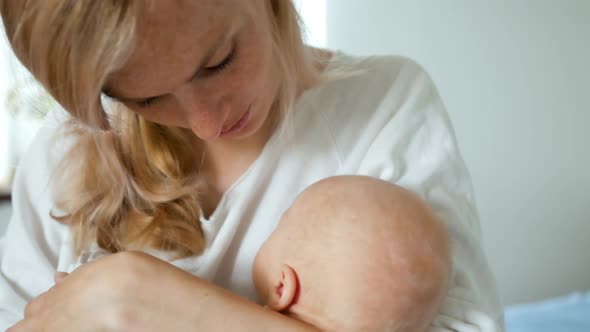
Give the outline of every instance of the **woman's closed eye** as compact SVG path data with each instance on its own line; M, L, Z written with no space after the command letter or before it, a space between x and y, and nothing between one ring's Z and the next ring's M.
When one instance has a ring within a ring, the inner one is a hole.
M211 76L221 72L227 69L233 62L235 58L236 52L236 47L237 46L233 45L228 55L219 63L212 66L208 66L203 68L203 73L198 72L195 78L201 75L205 77ZM152 97L154 98L149 98L135 102L136 106L140 108L147 108L153 105L159 101L160 97Z
M205 72L205 75L211 75L220 72L224 70L233 62L235 54L235 46L233 46L231 50L227 56L219 63L213 66L206 67L204 68Z
M146 108L152 105L157 102L157 98L150 98L136 102L136 105L140 108Z

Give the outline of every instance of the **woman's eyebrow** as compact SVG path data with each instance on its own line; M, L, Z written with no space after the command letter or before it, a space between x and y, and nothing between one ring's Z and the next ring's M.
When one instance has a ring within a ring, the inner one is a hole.
M227 30L222 34L223 38L217 38L216 41L210 49L204 55L194 71L190 75L190 76L182 82L189 82L195 77L199 75L215 55L225 44L230 38L234 35L235 29L230 29L232 30ZM115 94L108 88L103 88L101 92L108 97L117 101L127 103L136 103L148 100L154 100L164 96L164 94L160 95L144 97L134 98L129 97L119 96Z

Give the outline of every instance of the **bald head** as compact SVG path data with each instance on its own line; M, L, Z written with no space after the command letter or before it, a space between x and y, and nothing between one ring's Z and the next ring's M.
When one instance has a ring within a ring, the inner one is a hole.
M415 195L402 188L377 179L354 176L343 176L322 180L303 191L283 217L274 233L261 250L262 254L272 252L267 258L273 256L276 261L293 267L300 281L300 298L287 312L322 328L344 330L356 326L356 330L389 330L382 327L399 323L393 318L404 316L403 323L414 321L411 317L424 312L431 314L432 308L427 308L432 299L441 295L433 293L447 280L433 280L425 275L444 276L448 249L445 241L439 241L440 233L444 231L436 221L428 206ZM423 307L416 311L416 303Z

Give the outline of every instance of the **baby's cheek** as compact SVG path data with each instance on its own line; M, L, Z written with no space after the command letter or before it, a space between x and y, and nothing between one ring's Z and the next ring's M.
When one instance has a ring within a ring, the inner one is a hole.
M252 278L256 291L258 298L258 302L262 304L266 304L267 294L265 294L264 280L264 271L263 266L264 266L262 257L261 253L263 252L259 251L254 260L253 268L252 273Z

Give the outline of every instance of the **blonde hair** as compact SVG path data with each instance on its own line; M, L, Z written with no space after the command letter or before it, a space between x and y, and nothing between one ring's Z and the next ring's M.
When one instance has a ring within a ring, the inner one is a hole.
M194 134L188 130L165 126L147 121L119 104L107 110L101 100L101 91L108 77L124 64L133 48L139 14L146 1L136 0L121 1L67 0L24 0L20 1L0 0L0 10L9 40L20 61L73 118L64 125L65 132L74 142L54 174L58 180L60 201L55 202L61 216L51 216L71 227L76 251L79 254L95 241L100 247L112 252L134 249L156 249L176 252L180 258L200 254L204 247L204 240L199 221L200 213L200 196L204 190L204 182L198 168L199 163ZM271 17L274 57L282 78L274 104L274 109L284 116L294 103L302 83L301 75L314 76L313 57L303 43L299 16L290 0L267 0L266 8Z

